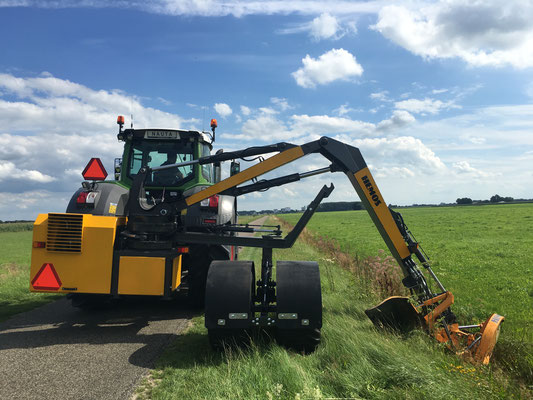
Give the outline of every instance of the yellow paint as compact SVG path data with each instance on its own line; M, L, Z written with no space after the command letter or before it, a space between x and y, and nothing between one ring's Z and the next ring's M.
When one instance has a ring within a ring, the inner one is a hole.
M401 258L403 259L410 256L410 252L391 214L369 170L366 167L354 174L358 184L361 188L374 211L380 222ZM366 176L379 200L377 205L370 192L365 185L365 183L362 178Z
M189 206L212 196L225 190L236 186L251 179L261 175L299 158L303 156L304 153L301 147L297 146L284 151L248 168L243 171L228 178L210 187L190 196L185 199L187 205Z
M62 283L62 287L58 292L66 293L70 292L81 293L110 293L113 248L115 240L117 226L125 224L125 218L110 216L96 216L83 214L82 245L81 252L71 252L51 251L46 248L32 248L30 283L44 263L52 263ZM39 214L34 224L33 235L33 241L47 242L48 220L48 214ZM65 214L67 216L78 215L80 214ZM75 290L66 290L62 288L77 289ZM31 287L30 291L37 291Z
M165 264L165 257L147 257L121 256L120 261L118 289L118 294L125 295L164 295Z
M175 258L173 262L172 277L172 291L176 290L179 286L181 283L181 273L182 255L180 254Z

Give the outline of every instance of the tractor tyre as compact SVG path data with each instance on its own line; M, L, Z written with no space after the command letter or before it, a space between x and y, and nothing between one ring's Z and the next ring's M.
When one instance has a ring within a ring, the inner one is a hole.
M319 344L321 339L322 315L322 303L319 268L317 262L295 261L278 261L276 265L276 282L277 324L276 338L280 344L288 348L307 354L313 352Z
M205 304L206 283L207 281L208 271L212 262L216 260L225 260L228 256L217 246L206 246L199 245L197 246L191 247L191 252L188 257L188 275L187 279L188 285L188 302L191 307L198 309L203 309Z
M247 331L251 326L251 321L254 317L253 306L255 283L255 274L253 261L213 261L210 266L207 277L205 303L205 325L208 330L210 344L215 349L222 349L229 346L246 344L249 340L249 335Z

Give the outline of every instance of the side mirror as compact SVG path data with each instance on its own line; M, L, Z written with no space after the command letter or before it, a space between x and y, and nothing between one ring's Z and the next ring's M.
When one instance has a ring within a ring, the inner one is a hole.
M120 180L121 174L121 170L122 158L115 158L114 163L114 176L116 181Z
M230 176L232 176L238 174L240 171L240 162L234 160L234 161L231 162L230 169Z
M221 181L221 163L215 163L214 166L214 182L217 183Z
M221 170L221 162L215 162L213 166L214 168L214 183L217 183L221 181L222 180L221 175L222 175ZM214 154L218 155L223 153L223 149L220 149Z

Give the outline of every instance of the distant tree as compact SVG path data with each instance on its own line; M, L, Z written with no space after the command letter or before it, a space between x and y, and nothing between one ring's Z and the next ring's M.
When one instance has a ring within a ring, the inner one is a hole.
M457 204L472 204L473 202L474 201L470 198L466 197L462 198L458 198L456 201Z
M317 212L340 211L355 210L360 210L364 208L361 202L327 202L325 203L321 203L317 209Z
M494 195L490 198L490 202L495 203L497 203L501 201L504 201L502 197L497 194L495 195Z
M514 200L514 198L512 197L503 197L502 201L507 202L513 202Z

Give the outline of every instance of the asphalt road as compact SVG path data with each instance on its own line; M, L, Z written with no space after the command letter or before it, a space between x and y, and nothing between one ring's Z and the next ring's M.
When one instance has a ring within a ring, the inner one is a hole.
M189 324L193 314L184 304L183 300L164 301L156 299L145 298L141 301L125 301L112 308L89 312L73 308L68 300L62 299L25 313L19 314L0 324L0 399L129 399L143 376L151 369L162 352ZM266 218L260 218L254 224L263 224Z
M128 302L106 310L95 312L86 312L73 308L65 298L14 317L0 325L0 399L128 399L144 374L150 369L165 347L169 344L188 326L192 313L175 301L166 302L159 300Z

